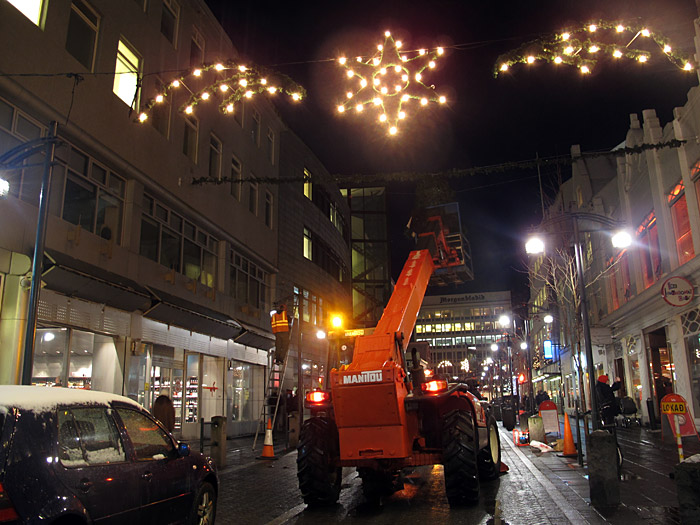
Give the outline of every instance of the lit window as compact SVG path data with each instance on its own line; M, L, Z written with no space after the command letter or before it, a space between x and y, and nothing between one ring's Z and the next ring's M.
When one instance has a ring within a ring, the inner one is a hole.
M163 0L163 8L161 16L161 32L174 46L176 43L176 37L179 12L179 5L173 0Z
M308 228L304 228L304 234L303 253L304 257L309 260L313 260L312 252L313 250L313 246L312 242L311 233Z
M139 107L137 90L141 61L136 54L124 41L120 40L118 44L113 91L121 100L134 109Z
M81 0L74 0L71 5L71 9L66 40L66 50L75 58L87 69L91 71L93 67L99 22L98 16L86 3Z
M213 134L210 137L209 160L209 177L217 180L221 178L222 145L221 141Z
M681 182L675 186L668 197L668 201L671 207L671 212L679 264L683 264L694 257L694 250L686 199L684 189L684 184Z
M660 266L661 262L658 234L655 214L653 209L637 229L637 236L639 240L640 248L639 252L642 260L642 271L645 288L647 288L657 281L661 272Z
M310 172L306 169L304 169L304 194L307 198L311 200L313 195L312 188L311 176Z
M32 22L36 25L40 27L44 3L44 0L7 0Z

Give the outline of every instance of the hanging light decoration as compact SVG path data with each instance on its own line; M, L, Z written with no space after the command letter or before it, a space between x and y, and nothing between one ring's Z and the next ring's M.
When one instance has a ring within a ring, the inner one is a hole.
M538 61L575 66L583 74L590 73L598 61L605 58L626 59L642 64L652 61L652 53L658 49L664 57L681 70L692 71L694 66L690 59L674 50L667 38L645 26L635 25L625 25L618 22L600 21L581 25L577 28L570 28L527 43L514 50L499 56L494 67L494 77L509 71L513 66L519 64L533 64Z
M436 93L434 86L426 84L425 70L436 70L438 57L444 56L444 48L440 47L431 50L421 49L414 51L405 51L405 42L395 41L390 32L386 30L384 43L377 45L377 51L369 57L358 57L351 68L346 57L338 58L338 64L346 69L345 75L350 85L344 100L338 102L337 111L342 114L350 112L358 114L367 109L364 114L373 113L376 121L393 137L399 133L399 121L405 122L409 115L418 115L420 109L432 102L443 104L448 100Z
M264 93L270 95L280 92L286 94L294 101L298 101L306 96L304 88L285 75L261 68L239 64L232 60L224 63L220 62L195 68L184 73L160 87L157 93L146 103L135 120L141 123L146 122L150 114L156 106L162 104L176 96L181 91L185 97L178 110L188 115L193 114L199 103L211 104L213 99L217 100L219 109L223 114L231 115L234 111L234 103L244 98L249 99L258 94Z

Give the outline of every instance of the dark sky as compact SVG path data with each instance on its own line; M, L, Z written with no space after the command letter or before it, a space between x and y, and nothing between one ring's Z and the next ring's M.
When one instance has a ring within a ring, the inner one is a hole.
M592 74L584 77L574 68L541 63L516 67L504 76L493 78L492 71L497 56L537 37L573 25L598 19L641 23L666 36L689 57L693 54L693 20L698 14L693 0L630 0L446 1L418 2L316 1L286 2L206 0L243 56L259 65L272 66L306 87L309 97L299 105L280 107L283 118L315 153L332 174L344 175L407 171L435 172L453 168L487 166L569 153L571 144L580 144L584 151L609 150L624 140L630 113L655 108L663 124L672 118L672 108L685 104L687 91L697 83L697 74L681 72L657 52L649 64L601 60ZM535 170L513 170L450 180L467 224L477 276L469 291L511 289L520 294L525 283L523 237L528 227L539 222L541 205L537 174ZM390 138L366 117L340 116L334 109L345 93L344 69L326 59L369 54L388 28L410 48L445 46L447 52L429 79L450 100L446 107L435 107L401 129L400 136ZM391 183L393 273L396 277L410 246L401 238L401 228L409 218L416 184L408 182ZM557 173L551 168L542 172L543 185L550 196L556 187Z

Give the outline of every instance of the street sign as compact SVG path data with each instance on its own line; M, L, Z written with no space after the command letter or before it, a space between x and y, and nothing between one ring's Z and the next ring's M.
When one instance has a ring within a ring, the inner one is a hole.
M668 394L662 398L660 404L662 413L666 415L671 428L671 432L675 435L680 462L684 461L684 455L682 437L689 436L698 436L692 416L687 407L686 400L681 396L677 394ZM662 424L662 440L665 425Z
M560 433L557 408L556 404L550 400L546 400L539 404L539 414L542 419L545 433Z

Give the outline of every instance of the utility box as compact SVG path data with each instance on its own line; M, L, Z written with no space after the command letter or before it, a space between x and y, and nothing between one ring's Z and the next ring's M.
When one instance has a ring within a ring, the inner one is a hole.
M226 466L226 418L222 416L214 416L211 420L211 448L210 455L218 468L220 469Z

